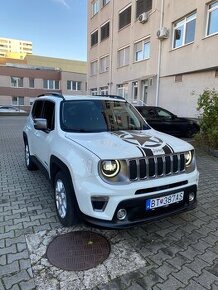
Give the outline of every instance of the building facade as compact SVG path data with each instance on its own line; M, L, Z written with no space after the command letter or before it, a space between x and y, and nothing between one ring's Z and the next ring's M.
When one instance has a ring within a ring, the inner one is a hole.
M0 105L9 105L18 106L28 111L34 99L39 95L48 92L56 92L71 95L83 95L87 94L87 83L86 66L86 62L69 60L68 68L66 60L36 56L32 60L26 59L22 62L17 63L14 59L12 63L8 62L12 60L5 59L0 64ZM34 60L34 65L30 62ZM65 67L68 71L63 70ZM37 58L39 64L36 62Z
M31 54L32 54L32 42L30 41L26 41L14 39L4 38L0 38L0 57L7 58L24 59L26 55Z
M218 1L174 0L89 0L88 5L88 91L93 94L99 93L104 94L117 94L123 96L134 105L157 105L167 108L176 114L191 117L197 117L198 113L196 109L198 96L205 88L218 89Z

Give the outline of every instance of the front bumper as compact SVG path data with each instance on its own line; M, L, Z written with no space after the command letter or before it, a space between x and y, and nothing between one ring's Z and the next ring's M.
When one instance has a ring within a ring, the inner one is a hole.
M167 192L162 193L153 195L149 195L149 197L143 196L143 197L127 199L120 202L117 207L114 214L113 219L110 221L106 220L98 219L82 214L83 219L87 222L99 227L109 228L114 229L119 229L131 227L147 222L159 219L175 214L186 211L191 210L195 208L197 204L197 197L196 199L197 191L197 185L194 185L183 188L182 191L184 191L184 197L183 201L165 206L150 210L146 210L145 204L147 199L156 198L179 192L182 190L178 189ZM122 221L117 220L117 211L123 208L127 210L127 217ZM189 200L189 193L195 193L195 198L191 203Z

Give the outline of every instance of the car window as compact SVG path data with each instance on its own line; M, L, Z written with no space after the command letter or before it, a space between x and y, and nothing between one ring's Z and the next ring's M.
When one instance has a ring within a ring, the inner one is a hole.
M139 108L139 111L141 114L145 119L154 118L156 115L155 110L153 108L141 107L143 108Z
M33 119L38 118L42 118L42 112L44 101L40 100L39 100L35 101L35 102L32 109L32 117Z
M168 111L158 108L156 108L156 110L158 117L167 118L172 118L172 113L171 115Z
M42 118L43 118L47 120L47 126L49 130L53 130L54 129L54 125L55 109L54 111L55 107L55 103L50 101L46 101L45 100L43 109Z
M61 115L61 123L62 129L66 131L81 132L98 132L109 131L126 130L130 130L149 129L150 128L144 121L140 116L129 103L116 101L94 100L76 100L74 101L68 101L62 102Z

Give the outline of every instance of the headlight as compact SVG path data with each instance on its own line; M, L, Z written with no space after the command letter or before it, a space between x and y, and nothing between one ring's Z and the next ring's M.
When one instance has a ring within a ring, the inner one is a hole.
M190 151L186 152L184 156L185 156L185 166L187 167L191 164L192 160L192 153L193 152Z
M102 161L101 166L101 170L103 175L107 177L111 178L115 176L119 173L120 169L120 163L116 160L105 160L107 161Z

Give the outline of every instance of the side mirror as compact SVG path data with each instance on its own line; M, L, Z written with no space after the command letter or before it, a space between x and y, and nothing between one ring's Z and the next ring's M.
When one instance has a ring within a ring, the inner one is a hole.
M34 118L34 128L38 130L46 130L48 129L47 124L47 120L45 119L40 118L36 118L35 120Z

